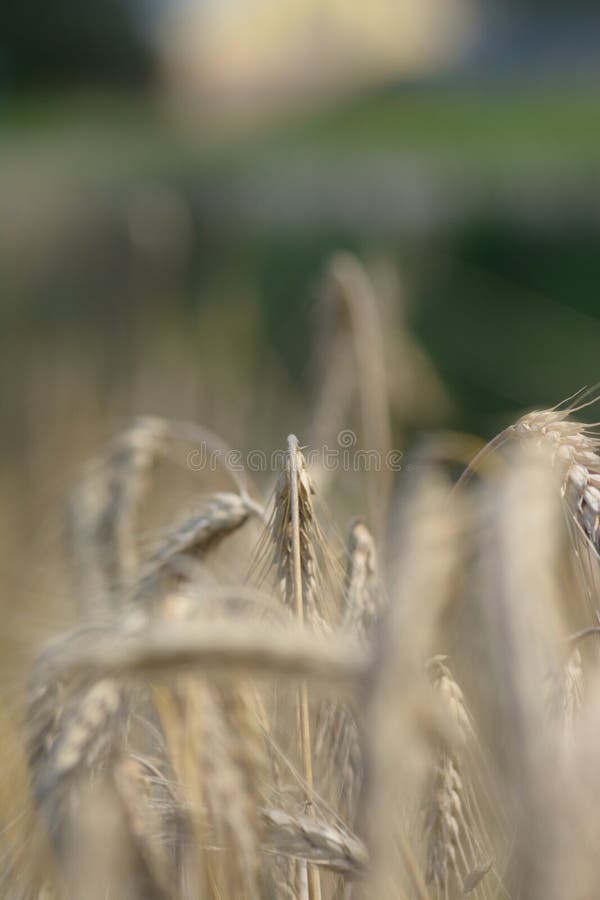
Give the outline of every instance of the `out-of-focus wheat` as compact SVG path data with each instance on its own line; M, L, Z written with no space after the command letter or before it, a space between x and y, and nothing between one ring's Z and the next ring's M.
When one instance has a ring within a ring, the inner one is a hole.
M465 894L481 900L590 900L600 893L597 869L600 720L600 672L597 653L600 568L600 458L594 429L574 421L572 406L528 413L500 434L468 467L472 473L484 457L510 442L511 451L467 488L467 474L454 490L426 440L401 472L390 504L391 472L369 473L369 519L353 518L347 539L344 585L332 576L339 553L332 523L325 519L314 488L360 477L352 470L321 481L293 435L288 438L284 467L271 494L249 493L247 475L230 466L231 493L212 483L200 505L176 504L170 526L153 528L144 517L156 458L203 440L226 458L227 443L203 427L148 418L137 421L87 468L71 500L70 541L80 622L39 652L30 673L22 733L7 715L0 797L1 894L9 900L186 900L200 896L215 900L367 900L455 900ZM382 361L386 324L366 273L354 258L338 254L329 268L321 329L323 389L314 424L323 441L339 429L356 392L363 440L382 453L391 445L389 379ZM254 555L240 550L245 538L257 542ZM460 435L445 447L467 447Z

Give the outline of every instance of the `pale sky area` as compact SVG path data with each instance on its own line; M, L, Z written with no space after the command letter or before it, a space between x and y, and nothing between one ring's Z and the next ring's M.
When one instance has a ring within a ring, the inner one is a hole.
M366 82L434 72L451 63L467 50L478 31L475 0L371 0L367 5L352 0L259 0L187 0L171 7L163 33L163 52L170 77L179 89L208 91L226 102L279 101L306 94L324 93Z

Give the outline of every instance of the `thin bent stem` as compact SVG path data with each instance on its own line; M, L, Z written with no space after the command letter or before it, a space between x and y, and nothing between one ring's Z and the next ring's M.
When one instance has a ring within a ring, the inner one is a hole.
M482 448L474 457L462 473L452 489L453 493L465 487L470 481L481 465L490 455L507 441L511 435L513 426L509 426L497 435Z
M583 629L569 636L568 639L569 644L575 645L589 636L596 635L600 634L600 625L595 626L591 626Z

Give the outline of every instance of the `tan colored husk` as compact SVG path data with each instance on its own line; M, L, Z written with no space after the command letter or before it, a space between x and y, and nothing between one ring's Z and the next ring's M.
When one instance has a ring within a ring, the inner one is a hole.
M369 654L350 638L344 635L318 637L308 628L291 624L285 627L257 621L255 617L240 620L231 618L205 619L196 617L193 621L183 623L169 622L140 633L128 635L115 632L87 639L85 633L79 646L65 648L64 655L54 663L62 673L101 677L109 673L157 677L162 672L167 675L188 669L209 673L250 673L265 675L271 674L293 678L305 678L337 688L355 687L367 674L370 661Z
M338 873L355 878L364 873L368 864L368 856L364 844L348 830L337 824L333 824L305 815L295 815L273 808L264 808L259 812L266 825L263 843L270 851L306 860Z
M453 575L458 564L458 543L461 533L458 504L449 505L446 485L437 472L432 471L412 486L412 496L403 505L401 521L395 525L400 534L398 552L389 576L390 592L389 607L382 621L375 657L376 663L366 727L370 739L367 760L367 777L362 803L362 819L357 827L359 834L368 834L372 865L368 884L370 895L384 898L397 896L397 884L410 885L412 892L421 900L429 897L424 874L409 836L404 810L408 801L422 793L426 777L431 732L438 730L430 706L425 700L428 689L424 672L424 660L431 655L435 642L437 619L451 592Z
M313 445L318 448L326 446L334 447L338 432L349 425L345 419L355 387L359 398L363 448L379 453L381 459L385 459L392 446L383 336L379 309L369 277L358 259L348 253L338 253L332 257L325 275L320 308L319 338L327 351L321 353L320 370L321 391L313 426ZM385 512L391 486L390 470L386 465L370 467L367 473L369 514L372 526L378 534L385 520ZM314 478L323 492L331 472L324 466L316 466Z
M288 437L288 453L285 469L278 478L270 527L274 562L283 600L297 618L304 619L312 626L322 629L327 615L324 603L321 566L322 538L315 515L313 500L314 490L304 457L294 436ZM295 597L299 583L302 597ZM302 608L302 616L297 615ZM294 515L297 521L293 522Z
M167 427L163 421L149 418L136 421L130 429L115 439L103 455L90 463L76 488L72 493L68 509L68 533L75 577L75 593L81 608L81 614L87 618L101 616L120 607L125 590L131 586L136 576L139 562L139 553L136 539L138 507L146 487L150 470L166 437Z
M353 824L364 773L363 748L364 738L354 710L349 705L330 702L323 707L320 714L314 752L320 761L320 789L327 792L336 809L346 822ZM369 647L373 636L373 628L380 613L382 602L382 591L378 576L376 552L373 539L362 520L356 519L351 523L347 543L347 562L346 583L344 595L345 603L342 615L342 628L356 638L360 646Z
M435 763L424 798L424 831L426 843L426 882L432 885L438 897L455 897L467 892L477 892L491 866L492 850L480 810L473 770L476 763L476 738L472 720L465 703L463 692L455 681L444 657L436 656L428 664L433 690L441 705L450 727L450 739L438 741Z
M557 577L561 532L556 472L551 469L551 460L545 450L528 445L514 455L503 479L497 488L490 487L488 497L490 518L483 532L485 551L482 588L488 585L485 608L490 676L497 687L496 726L501 734L510 735L510 741L502 741L499 762L500 786L514 840L510 870L507 875L507 888L530 898L548 897L551 892L546 857L558 851L553 823L561 778L557 764L560 757L557 731L549 725L544 699L547 674L559 665L560 634L565 631Z
M193 582L197 569L197 564L224 539L245 524L252 515L263 515L259 506L237 494L219 493L202 501L197 512L178 522L156 540L156 547L142 568L132 593L133 602L161 601L185 582Z

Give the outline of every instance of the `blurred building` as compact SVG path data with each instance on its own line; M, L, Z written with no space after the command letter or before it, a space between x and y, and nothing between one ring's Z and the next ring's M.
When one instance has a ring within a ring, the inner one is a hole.
M248 0L243 4L230 0L215 2L195 0L167 5L159 43L172 93L178 97L198 96L213 101L220 109L288 105L294 101L318 99L365 84L402 77L411 79L440 71L462 57L477 37L477 0L374 0L364 5L351 0L284 0Z
M494 0L479 0L479 32L477 40L473 42L461 67L462 74L473 80L489 82L499 80L537 81L546 82L584 80L597 82L600 75L600 12L596 4L579 0L564 5L551 2L543 4L529 0L518 3L507 0L501 4Z

